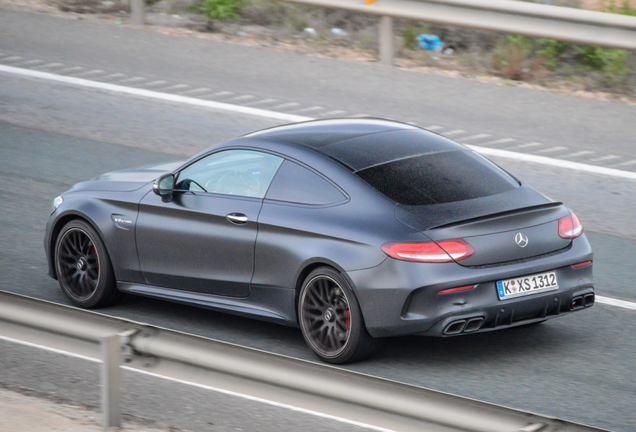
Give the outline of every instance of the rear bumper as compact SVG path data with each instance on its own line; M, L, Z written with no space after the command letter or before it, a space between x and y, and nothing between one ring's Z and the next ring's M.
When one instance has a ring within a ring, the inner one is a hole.
M440 320L427 330L416 334L428 336L444 336L444 337L495 330L529 324L555 318L564 314L581 310L593 306L595 298L592 286L582 290L575 290L567 292L551 292L551 295L530 298L505 305L499 305L487 308L478 308L474 310L452 315Z
M387 259L378 267L347 273L361 306L368 331L375 337L417 334L432 336L449 336L486 331L538 322L588 308L594 304L593 265L577 268L571 265L593 260L593 253L585 235L573 240L571 247L558 254L526 262L486 268L467 268L454 263L444 264L425 264ZM557 290L536 293L528 296L499 301L495 281L556 270L559 287ZM441 290L473 284L477 286L471 290L445 294L437 294Z

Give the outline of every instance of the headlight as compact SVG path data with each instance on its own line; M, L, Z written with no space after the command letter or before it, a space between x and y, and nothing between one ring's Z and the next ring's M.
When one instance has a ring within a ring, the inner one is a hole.
M53 200L51 208L51 214L55 212L59 206L63 203L63 199L60 195Z

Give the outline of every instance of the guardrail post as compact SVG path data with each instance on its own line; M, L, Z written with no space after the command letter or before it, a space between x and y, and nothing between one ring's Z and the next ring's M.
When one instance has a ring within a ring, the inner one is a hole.
M102 386L101 390L103 429L106 432L112 427L121 428L121 392L120 371L121 351L119 335L113 335L102 338L102 372L101 376Z
M144 0L130 0L131 8L131 24L137 26L143 26L145 22L144 17Z
M382 16L380 21L379 36L379 42L380 60L382 64L392 65L393 61L394 52L393 43L393 19L388 16Z

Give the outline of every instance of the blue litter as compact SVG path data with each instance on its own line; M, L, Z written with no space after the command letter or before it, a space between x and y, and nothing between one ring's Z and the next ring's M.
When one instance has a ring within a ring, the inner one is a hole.
M416 37L420 46L429 50L434 51L440 51L445 44L441 41L439 37L435 35L421 34Z

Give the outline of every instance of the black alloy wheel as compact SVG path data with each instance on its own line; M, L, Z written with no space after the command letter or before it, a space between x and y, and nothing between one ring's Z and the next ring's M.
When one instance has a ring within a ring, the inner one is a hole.
M322 267L309 274L300 290L298 311L301 330L307 343L317 356L327 363L340 364L364 359L372 354L380 344L380 340L372 338L367 332L357 299L342 276L332 268Z
M62 289L67 296L75 305L85 308L105 306L113 303L121 298L121 294L116 288L114 275L109 257L99 236L92 227L82 220L74 220L64 226L57 239L55 249L55 264L57 277Z

